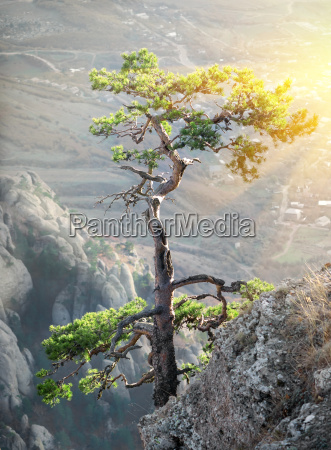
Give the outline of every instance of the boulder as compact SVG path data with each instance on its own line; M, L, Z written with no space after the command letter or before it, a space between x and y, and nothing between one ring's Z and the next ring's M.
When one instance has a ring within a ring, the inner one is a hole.
M23 262L13 257L4 247L0 245L0 274L1 296L2 301L5 308L19 309L26 306L28 294L32 288L32 279L27 269L24 265Z
M41 205L45 212L51 216L55 218L56 218L63 215L65 211L53 200L54 199L44 195L40 197L40 199Z
M0 244L2 244L5 249L12 253L15 247L12 241L11 235L9 230L7 226L3 223L0 222Z
M55 450L56 446L55 445L55 441L53 435L43 426L33 424L31 427L29 442L29 450Z
M0 320L6 323L7 321L7 317L3 304L1 297L0 300Z
M127 296L123 286L122 286L120 282L114 275L110 275L108 278L109 281L105 283L102 292L102 305L107 308L114 308L116 309L124 305L127 301Z
M32 227L37 231L40 233L55 234L56 236L59 232L59 228L57 222L54 220L45 220L37 214L29 212L29 214L27 214L25 218L25 222Z
M15 179L12 177L7 175L3 175L1 176L0 177L0 201L4 201L5 197L5 196L10 189L15 185Z
M14 189L11 189L4 195L3 199L7 204L9 206L14 206L19 200L20 196L18 191Z
M106 273L107 269L105 264L102 260L98 258L97 261L98 268L103 272Z
M52 323L55 325L60 325L62 326L66 325L71 322L71 317L69 312L67 308L62 304L58 302L55 302L52 309Z
M102 292L102 305L105 309L114 308L116 309L122 305L121 298L120 294L119 294L111 283L107 282L106 282L103 287Z
M27 450L27 447L24 441L18 433L10 427L5 425L4 429L1 430L0 441L1 448L5 449L16 450Z
M29 425L29 419L27 415L28 414L23 414L22 419L21 417L20 430L21 433L24 437L27 434L30 426Z
M2 386L2 390L0 398L0 408L4 414L11 415L14 407L21 405L21 395L31 395L33 391L33 385L32 380L33 376L26 358L21 352L17 344L17 338L10 328L2 321L0 321L0 346L2 350L0 353L0 385Z
M128 299L127 300L127 295L125 290L123 286L117 277L111 274L106 278L108 278L108 282L111 283L116 290L118 292L122 299L122 305L126 303Z
M96 308L96 312L105 311L107 308L99 304L97 304Z
M77 285L80 286L85 286L90 280L91 279L90 266L87 262L81 262L77 264Z
M322 395L330 391L331 391L331 367L328 367L323 369L319 370L314 373L315 385L316 392Z
M327 430L331 430L331 371L329 366L309 375L306 367L303 372L298 365L298 355L307 357L306 351L310 341L302 320L294 321L293 316L295 300L295 283L288 282L276 292L263 293L254 303L250 311L229 322L215 332L214 348L211 360L206 369L194 377L184 394L176 398L172 397L165 406L142 418L139 425L140 433L146 450L171 450L178 447L186 450L221 449L230 450L236 448L267 450L295 449L306 450L321 448L331 448L331 435ZM310 293L310 286L303 287L305 282L298 282L300 293L304 289ZM315 380L315 387L305 384ZM306 375L301 377L300 372ZM288 415L285 419L284 412Z
M22 353L26 360L31 371L33 372L35 368L35 362L32 354L28 348L24 348L22 351Z
M95 272L92 279L93 287L94 290L101 293L104 285L106 282L106 277L103 273L97 272Z
M89 298L86 292L86 287L81 288L75 285L74 294L73 307L72 320L79 319L88 311L89 307Z
M131 273L127 264L123 263L121 266L120 277L120 281L124 288L126 292L129 301L133 300L137 295L135 290L134 281Z

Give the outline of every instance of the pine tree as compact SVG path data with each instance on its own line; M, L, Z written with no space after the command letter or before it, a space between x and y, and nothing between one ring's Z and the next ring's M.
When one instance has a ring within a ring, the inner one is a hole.
M87 393L97 389L101 392L122 380L129 389L154 380L154 406L162 406L177 392L178 376L195 369L189 365L179 370L175 360L174 333L184 326L206 332L213 339L212 330L236 315L241 307L228 305L223 293L243 291L247 297L249 291L244 282L235 281L228 287L222 279L206 274L191 275L176 281L167 238L160 217L160 209L163 202L171 192L178 188L187 168L194 163L200 163L200 159L183 157L183 150L210 151L216 153L227 152L232 156L227 166L230 171L241 176L247 183L258 177L258 167L265 159L268 148L265 142L250 137L254 131L265 137L269 136L273 142L291 143L297 137L312 133L318 124L317 116L309 117L306 109L289 112L293 99L288 93L292 82L288 79L273 90L265 89L263 81L255 77L252 70L246 68L240 69L228 66L220 68L217 64L207 69L199 68L187 75L176 74L159 69L157 57L144 48L137 53L123 54L123 65L119 71L93 70L89 73L93 89L108 92L112 95L126 94L130 103L111 115L93 119L90 131L94 136L129 138L133 141L133 148L128 149L119 144L111 148L113 161L120 164L119 169L132 171L140 181L127 189L104 197L100 202L110 199L110 206L116 201L122 200L127 211L141 202L147 204L145 216L154 241L155 255L155 305L153 309L146 309L146 302L139 298L125 305L117 311L113 309L97 313L88 313L83 318L63 327L51 327L52 336L43 343L48 357L53 362L54 371L41 370L37 376L48 377L69 361L76 360L78 365L75 371L58 381L48 378L37 387L45 402L53 404L61 397L69 399L72 394L67 380L95 355L102 353L113 362L103 370L94 369L78 383L82 391ZM129 384L124 374L114 377L112 372L119 360L138 347L137 343L142 335L146 335L152 347L148 358L151 368L138 382ZM216 287L216 292L181 298L174 301L175 290L196 283L208 283ZM216 112L209 116L204 109L191 104L199 94L212 99ZM166 159L171 163L169 176L154 174L160 161ZM219 300L219 306L206 308L200 301L209 296ZM157 147L147 148L149 135L159 138ZM145 171L129 164L135 162L145 166ZM247 135L240 132L243 126L248 131Z

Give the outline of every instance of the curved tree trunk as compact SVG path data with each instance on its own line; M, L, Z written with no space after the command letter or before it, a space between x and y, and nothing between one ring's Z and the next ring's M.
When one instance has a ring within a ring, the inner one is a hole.
M162 125L157 118L149 116L149 118L161 141L162 153L167 155L173 163L172 174L168 180L160 183L158 187L148 201L149 207L148 214L149 224L149 228L154 240L155 251L154 255L155 269L155 307L162 306L163 312L154 317L154 323L152 339L152 362L155 373L154 388L154 403L156 407L160 407L166 404L170 396L176 396L177 387L179 383L177 379L177 367L173 340L174 332L173 288L172 283L174 279L174 274L169 247L162 224L160 220L160 207L163 200L168 194L179 186L185 169L193 161L185 161L181 159L177 151L172 148L170 140Z

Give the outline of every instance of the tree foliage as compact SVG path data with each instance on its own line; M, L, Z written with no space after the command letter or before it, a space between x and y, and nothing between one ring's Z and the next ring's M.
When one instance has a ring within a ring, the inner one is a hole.
M72 395L72 383L66 381L78 374L81 368L95 356L101 353L114 360L103 370L89 369L86 375L80 379L78 386L83 393L88 394L97 390L100 398L105 389L116 388L118 384L117 380L124 377L113 376L112 372L120 360L116 353L112 356L106 354L110 348L112 339L116 333L117 327L122 320L144 311L148 305L142 298L137 298L117 310L111 308L104 311L87 313L82 318L63 326L50 326L51 336L43 341L42 345L49 360L54 361L52 370L42 369L35 375L40 378L47 378L38 387L38 394L42 396L45 403L53 406L59 402L61 398L71 401ZM181 329L198 330L203 320L217 321L218 317L223 314L223 305L208 306L196 299L196 296L190 297L184 295L174 300L175 317L174 322L174 333L178 334ZM213 345L213 338L203 347L203 351L199 358L201 362L200 366L188 363L182 366L185 377L188 381L188 372L197 373L209 362ZM129 341L141 323L144 326L152 325L152 318L142 319L138 319L129 324L117 342L119 344ZM256 278L247 283L247 291L253 294L253 301L257 299L261 293L272 290L274 286ZM243 302L233 302L227 305L227 321L234 319L240 312L245 310L251 300L246 300L246 290L242 290L242 295ZM55 375L61 367L71 361L78 365L71 373L56 381L49 377ZM125 346L117 350L118 355L124 351ZM153 382L153 376L149 381Z
M287 79L272 90L265 88L263 80L257 78L251 69L226 66L221 68L216 64L208 69L198 68L192 73L185 75L166 72L159 68L156 56L142 48L138 53L122 54L124 62L120 71L93 70L89 73L93 89L110 91L115 94L124 93L136 98L130 103L108 117L95 118L90 128L91 134L108 137L112 135L137 137L136 143L140 143L147 129L152 132L152 126L149 122L139 125L137 120L157 114L157 119L170 137L172 126L176 127L176 135L171 137L171 142L174 149L207 150L218 152L227 150L233 156L227 167L234 173L241 175L245 181L251 181L258 177L258 167L264 160L268 145L250 137L254 131L262 135L271 137L274 143L280 142L293 142L294 138L314 131L317 124L317 116L308 117L306 109L290 112L293 97L289 95L291 80ZM112 147L114 161L137 160L151 168L155 168L163 153L157 148L140 151L136 149L124 150L122 145ZM214 102L214 115L210 118L202 107L191 104L200 95L210 96ZM226 132L231 130L231 136Z

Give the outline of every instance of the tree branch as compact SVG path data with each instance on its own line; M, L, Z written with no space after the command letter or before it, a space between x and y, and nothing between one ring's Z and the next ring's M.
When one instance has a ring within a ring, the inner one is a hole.
M127 317L120 322L119 322L115 336L112 338L110 348L109 354L106 356L111 357L113 356L118 357L114 353L116 344L123 334L127 334L128 331L125 331L123 328L142 318L149 317L156 315L161 314L164 308L161 305L151 310L144 310L138 313L131 316Z
M235 292L240 290L240 286L246 284L245 282L241 281L236 281L231 283L231 286L225 286L225 281L221 279L209 275L203 274L200 274L188 277L179 279L172 282L172 289L173 291L184 286L193 284L206 282L222 287L222 291L227 292Z
M135 383L128 383L127 380L126 376L122 373L117 376L112 380L111 379L111 384L117 380L121 378L125 384L125 387L128 388L133 388L141 386L144 383L148 383L152 382L155 374L154 373L154 369L153 369L148 372L144 374L143 375L139 381Z
M217 319L213 319L206 321L205 322L203 314L200 323L197 328L202 332L206 332L207 331L211 338L213 336L210 331L210 328L216 329L222 323L227 320L227 302L225 298L222 294L222 286L217 285L217 299L222 302L222 312L218 317L217 315Z
M122 165L121 167L120 165L120 169L133 171L132 172L137 174L141 177L145 179L161 183L166 181L166 179L160 176L155 176L151 175L146 172L135 168L131 166L126 165Z
M214 295L208 293L204 293L206 294L194 295L186 297L180 301L180 302L175 305L174 306L174 310L175 310L184 304L189 300L195 300L199 301L202 300L207 297L211 297L217 300L219 300L219 298Z
M198 283L207 282L215 285L224 286L225 282L224 280L211 276L204 274L199 274L197 275L191 276L179 279L180 280L174 280L172 283L172 289L175 290L184 286Z

